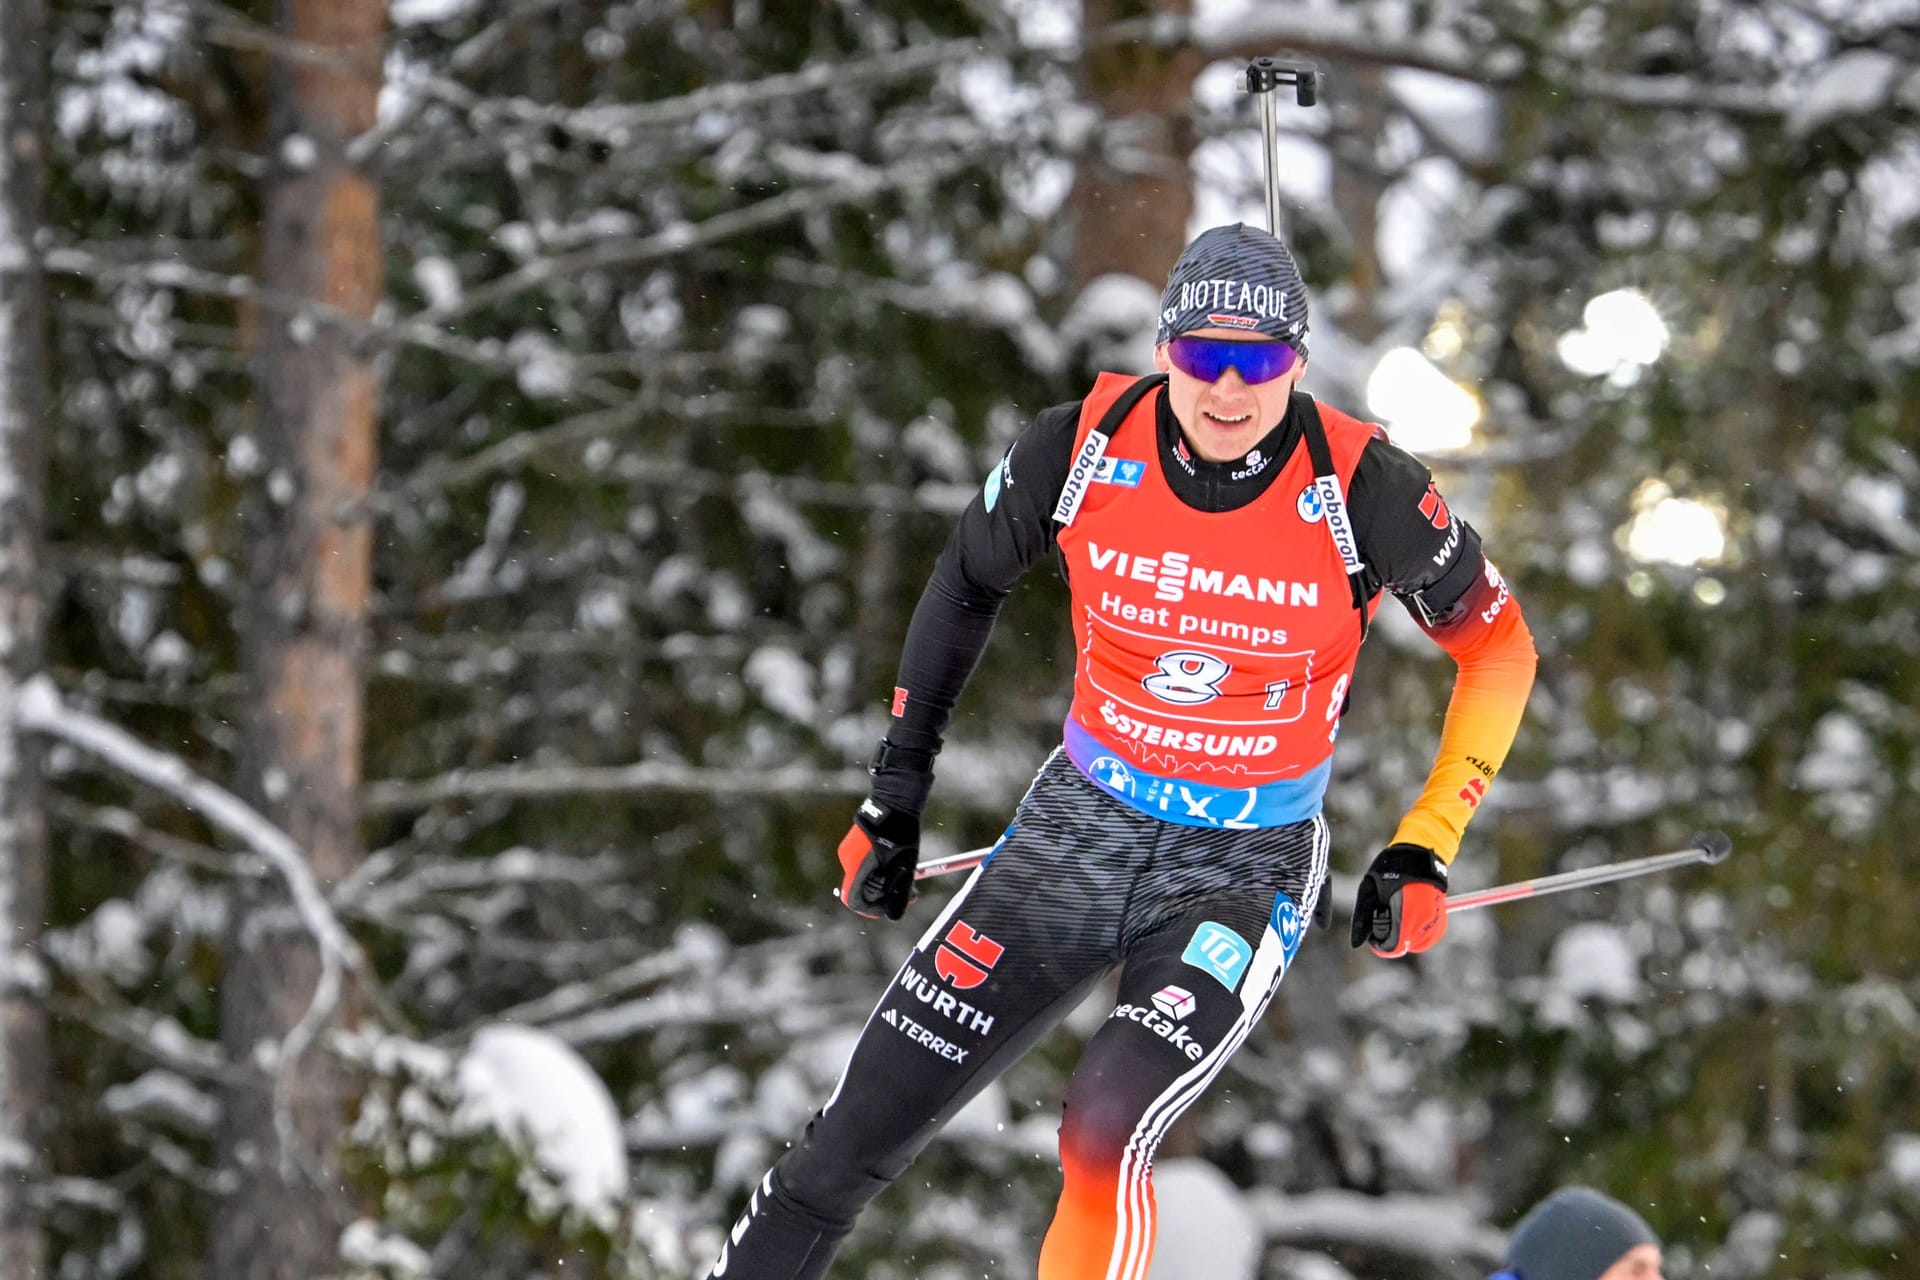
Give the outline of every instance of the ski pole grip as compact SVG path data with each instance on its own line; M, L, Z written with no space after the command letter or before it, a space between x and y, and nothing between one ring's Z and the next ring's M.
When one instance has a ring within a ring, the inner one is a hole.
M1246 92L1257 95L1271 92L1284 83L1294 86L1296 105L1309 108L1317 103L1319 72L1314 64L1305 60L1293 60L1270 57L1260 57L1252 60L1243 74L1240 87Z

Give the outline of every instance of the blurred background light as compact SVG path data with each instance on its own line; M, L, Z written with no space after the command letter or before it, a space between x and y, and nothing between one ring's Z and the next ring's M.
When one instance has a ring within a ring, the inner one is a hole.
M1718 562L1726 556L1727 540L1725 514L1717 505L1703 500L1676 496L1667 484L1656 479L1644 482L1636 492L1633 505L1634 513L1623 530L1624 548L1633 559L1643 562L1690 566Z
M1394 443L1414 453L1443 453L1465 448L1473 442L1473 430L1483 410L1477 396L1442 373L1418 350L1405 346L1384 353L1368 379L1365 394L1370 413L1387 428Z
M1666 348L1671 334L1652 302L1636 289L1619 289L1591 298L1583 312L1583 328L1563 334L1556 345L1560 359L1574 372L1589 376L1609 376L1628 382L1644 367L1656 362Z

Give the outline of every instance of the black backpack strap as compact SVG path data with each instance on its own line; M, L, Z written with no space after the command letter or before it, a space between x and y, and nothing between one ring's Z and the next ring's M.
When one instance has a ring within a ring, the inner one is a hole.
M1051 518L1056 524L1069 525L1076 514L1113 434L1142 398L1168 381L1168 374L1157 373L1139 379L1120 394L1088 435L1075 455Z
M1125 418L1142 398L1155 388L1166 384L1170 376L1164 372L1142 377L1124 391L1113 403L1094 428L1094 432L1110 438Z
M1359 555L1357 540L1347 508L1344 489L1332 459L1331 451L1316 404L1309 395L1297 395L1292 398L1292 407L1300 416L1303 434L1315 476L1314 486L1322 505L1322 518L1346 569L1353 604L1359 616L1362 642L1369 631L1368 598L1364 584L1365 566Z

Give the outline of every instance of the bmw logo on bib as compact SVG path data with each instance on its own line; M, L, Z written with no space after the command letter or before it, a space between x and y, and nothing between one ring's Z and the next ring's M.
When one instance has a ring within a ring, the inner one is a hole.
M1310 524L1319 522L1324 516L1325 504L1315 484L1310 483L1301 491L1296 505L1298 514L1304 522Z

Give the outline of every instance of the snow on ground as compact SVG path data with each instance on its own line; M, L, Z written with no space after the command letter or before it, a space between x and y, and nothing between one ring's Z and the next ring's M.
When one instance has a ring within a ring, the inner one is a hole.
M1241 1191L1216 1167L1203 1159L1177 1158L1156 1163L1153 1178L1157 1207L1158 1239L1147 1280L1253 1280L1264 1247L1261 1228Z

